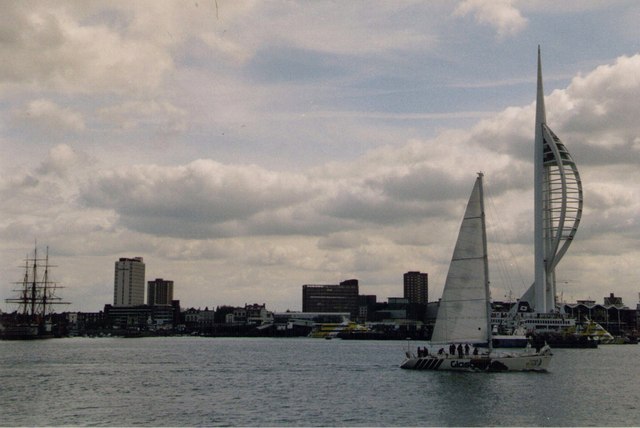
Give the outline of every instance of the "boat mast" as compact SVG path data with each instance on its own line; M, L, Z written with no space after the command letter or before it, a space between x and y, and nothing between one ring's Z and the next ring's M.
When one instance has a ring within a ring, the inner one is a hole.
M33 259L27 254L25 261L25 269L23 281L15 284L20 284L20 289L12 290L19 293L18 297L5 299L5 303L13 303L18 304L18 310L22 316L38 322L44 321L46 317L53 308L53 305L64 304L69 304L69 302L65 302L55 295L56 288L60 288L57 283L49 279L49 268L56 266L49 264L48 251L47 246L45 258L41 259L38 258L38 251L35 247ZM38 269L44 269L42 277L39 277ZM38 262L44 262L44 266Z
M15 300L19 305L20 311L24 316L28 315L29 305L28 307L29 297L29 267L28 262L25 262L25 270L24 277L22 283L15 283L17 284L21 284L21 290L14 290L20 292L20 297ZM27 256L28 260L28 253Z
M33 317L36 311L35 310L37 298L37 246L34 250L34 256L32 269L31 288L31 296L30 300L31 306L30 315Z
M492 342L491 337L492 333L491 324L491 314L490 283L489 278L488 255L486 227L486 220L484 204L483 183L483 172L478 172L479 190L479 195L481 218L482 241L483 249L484 277L484 282L486 301L487 337L488 347L491 352L492 349Z
M48 245L46 248L45 267L43 279L43 283L42 304L42 313L43 319L47 315L47 311L48 297L49 290L47 289L48 283L48 270L49 266L48 257Z

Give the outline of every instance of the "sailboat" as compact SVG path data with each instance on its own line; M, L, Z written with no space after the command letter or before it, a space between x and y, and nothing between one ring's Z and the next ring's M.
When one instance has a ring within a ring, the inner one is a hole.
M17 297L5 299L5 303L18 304L18 310L3 317L0 327L0 339L7 340L18 340L45 339L54 337L52 314L54 305L69 304L54 294L60 287L49 278L49 271L52 266L49 262L48 246L44 258L38 257L38 250L36 246L33 253L33 257L27 256L25 260L23 281L18 282L19 288L13 291L18 293Z
M405 360L400 367L404 369L471 371L546 371L553 356L547 344L539 349L526 348L523 352L506 352L498 353L493 350L491 338L492 331L490 322L491 311L488 264L486 230L483 193L483 174L479 173L468 202L451 261L443 292L429 349L420 349L417 356L407 351Z

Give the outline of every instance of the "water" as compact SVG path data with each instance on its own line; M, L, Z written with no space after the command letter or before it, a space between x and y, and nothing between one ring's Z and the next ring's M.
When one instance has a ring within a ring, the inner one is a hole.
M280 339L174 337L170 338L116 339L71 338L32 342L0 342L0 426L78 425L87 426L488 426L626 426L640 424L640 386L637 382L640 345L604 346L594 350L555 350L549 373L465 373L408 371L399 369L406 343L390 341L352 341L308 339Z

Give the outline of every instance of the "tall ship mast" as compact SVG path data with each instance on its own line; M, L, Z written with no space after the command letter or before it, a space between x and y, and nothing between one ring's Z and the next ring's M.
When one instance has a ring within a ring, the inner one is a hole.
M38 256L38 250L36 246L32 256L26 255L24 266L24 275L22 281L16 282L17 287L13 291L18 294L14 297L5 299L6 303L17 305L17 310L3 321L2 339L24 339L52 337L52 316L55 306L69 304L56 295L56 291L61 288L58 284L50 279L50 269L54 266L49 263L48 246L43 257Z

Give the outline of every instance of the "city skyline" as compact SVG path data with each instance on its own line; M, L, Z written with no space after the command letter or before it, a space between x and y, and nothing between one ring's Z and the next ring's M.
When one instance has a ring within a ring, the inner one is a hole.
M142 256L134 257L122 257L115 262L115 269L113 270L112 297L111 303L106 302L98 308L84 308L77 312L101 312L103 307L110 306L119 307L164 306L171 306L173 302L180 302L180 297L174 298L174 281L161 278L146 280L146 265ZM364 297L375 298L376 303L384 303L392 300L405 299L410 303L419 303L424 304L437 302L441 296L429 298L429 288L428 273L412 270L401 274L402 282L397 284L398 292L383 296L369 293L367 289L359 290L359 279L355 278L334 280L324 284L314 284L308 283L300 285L300 297L301 304L299 308L287 308L285 312L323 312L317 308L304 308L308 304L307 289L321 289L326 287L337 290L355 286L355 295L348 290L347 294L357 297ZM615 296L616 292L612 291L600 298L579 298L574 301L558 300L558 304L566 304L583 303L591 300L596 304L611 305L615 298L616 304L631 308L635 307L624 300L619 296ZM243 303L230 304L226 302L205 302L199 305L183 306L184 310L196 308L209 307L213 310L218 307L239 307L258 304L250 299L245 299ZM504 296L505 299L493 298L494 303L514 302L513 296ZM6 308L6 312L12 312L17 309L12 306ZM263 301L263 305L269 305L268 301ZM57 289L66 287L57 285ZM66 310L62 312L75 312Z
M205 302L241 305L248 300L270 303L274 310L300 309L300 285L358 278L365 292L385 298L402 294L402 272L417 270L429 273L429 299L439 298L466 197L478 170L486 174L491 291L495 300L520 297L533 280L533 152L537 45L541 45L547 121L569 149L580 170L584 188L584 211L579 232L557 271L558 293L567 301L590 298L599 301L613 291L631 308L638 300L640 274L635 262L640 254L639 126L637 122L640 62L636 39L640 7L636 2L465 1L333 3L216 1L185 4L177 2L6 2L0 22L8 35L0 44L7 61L0 71L0 147L4 154L0 160L0 285L3 301L21 275L19 266L35 240L47 244L70 311L94 310L113 300L113 260L144 255L147 271L153 278L172 278L185 308Z

